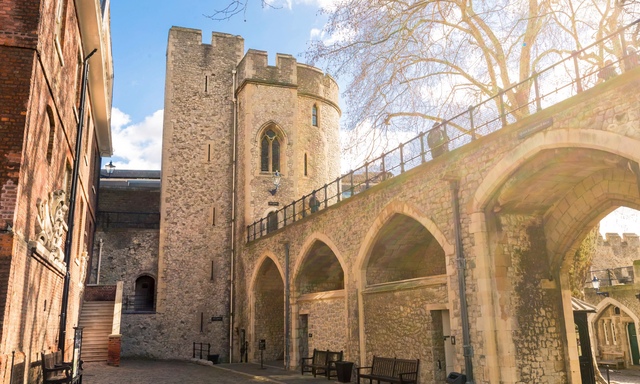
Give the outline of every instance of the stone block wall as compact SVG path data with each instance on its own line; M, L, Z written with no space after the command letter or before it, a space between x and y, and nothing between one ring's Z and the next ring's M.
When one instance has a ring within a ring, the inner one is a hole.
M159 357L191 356L192 342L212 343L212 349L220 353L222 362L227 358L229 339L229 286L231 247L230 242L233 206L231 185L233 176L233 72L243 53L243 39L213 32L210 44L203 44L200 31L174 27L169 32L163 139L163 150L160 235L159 242L156 336L152 339L162 339L153 350ZM223 322L212 323L207 320L215 316L223 316Z
M607 233L604 238L599 235L595 252L592 263L592 270L602 270L620 267L632 266L634 261L640 259L640 238L637 234L629 233L625 233L621 236L616 233Z
M346 319L344 315L346 307L344 296L335 298L323 300L298 301L298 313L308 315L308 333L313 336L308 338L308 348L310 357L314 349L322 350L341 351L347 351L347 345L346 340L347 334Z

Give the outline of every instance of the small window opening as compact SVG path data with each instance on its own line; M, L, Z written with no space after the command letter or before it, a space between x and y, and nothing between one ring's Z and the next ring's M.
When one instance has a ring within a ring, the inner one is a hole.
M308 176L308 158L306 152L304 155L304 176Z
M318 110L317 105L314 104L312 108L312 125L317 127L318 125Z

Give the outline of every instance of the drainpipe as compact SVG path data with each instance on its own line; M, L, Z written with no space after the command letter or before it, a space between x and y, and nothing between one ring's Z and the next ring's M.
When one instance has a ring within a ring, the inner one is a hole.
M237 100L235 92L236 91L237 73L235 69L232 72L232 99L233 103L232 146L232 182L231 205L231 225L230 248L230 301L229 340L229 363L233 362L234 328L234 309L235 269L235 239L236 211L235 200L236 194L237 150Z
M466 384L474 384L473 375L473 367L472 363L473 349L470 342L468 312L467 307L465 274L466 266L466 261L462 249L462 244L460 220L459 203L458 197L459 185L458 180L450 180L450 188L452 200L452 204L454 227L454 234L456 243L455 247L458 270L459 293L460 301L460 307L462 322L463 344L463 350L465 361Z
M289 277L290 273L289 269L290 247L289 241L284 243L285 251L285 357L285 369L288 370L290 369L290 315L290 288Z
M96 285L99 285L100 279L101 259L102 252L103 246L103 239L99 239L99 243L98 262L97 269L96 276L97 274L96 281Z
M83 127L89 65L88 61L92 55L96 53L98 49L94 49L83 59L83 66L81 96L78 114L79 118L77 129L75 152L73 167L72 181L69 201L68 220L67 218L68 227L66 237L64 253L64 261L66 269L62 294L62 298L60 318L60 324L58 346L64 357L65 348L68 302L69 298L70 282L70 264L74 227L76 199L80 162L80 154L82 147L82 141Z

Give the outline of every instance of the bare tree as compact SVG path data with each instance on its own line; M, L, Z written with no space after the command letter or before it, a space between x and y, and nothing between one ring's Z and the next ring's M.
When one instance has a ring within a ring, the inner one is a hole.
M503 99L515 119L521 119L530 113L528 108L517 108L528 104L531 93L532 81L514 86L547 66L564 58L588 44L613 32L636 17L638 5L636 0L492 0L488 1L458 0L338 0L330 10L325 10L328 16L322 39L312 42L307 59L348 84L344 92L346 107L345 129L358 133L359 140L353 144L386 142L390 133L423 131L434 123L458 114L475 104L504 92ZM275 0L230 0L227 7L216 11L212 18L228 18L247 10L250 5L273 6ZM596 68L601 67L607 54L619 53L624 47L603 46L601 51L580 57Z
M226 20L235 16L242 13L246 22L246 13L251 4L260 3L261 7L263 8L267 7L272 8L281 8L274 5L272 1L264 0L230 0L225 7L214 10L214 13L210 15L205 16L215 21Z
M353 129L364 122L373 129L366 129L366 142L375 141L390 131L424 130L429 125L456 114L504 90L504 101L519 119L529 114L528 108L517 109L528 102L532 84L528 82L512 88L516 84L530 77L534 72L579 50L585 40L589 43L614 31L631 17L619 0L503 0L489 1L455 0L443 1L421 0L344 0L331 12L324 33L332 38L328 41L315 41L308 55L311 63L324 63L329 73L350 80L345 92L347 107L347 129ZM601 64L604 54L594 59L594 65Z

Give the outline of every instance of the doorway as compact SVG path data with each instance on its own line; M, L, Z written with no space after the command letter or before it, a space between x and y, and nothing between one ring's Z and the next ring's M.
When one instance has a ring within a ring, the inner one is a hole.
M636 332L635 323L628 323L627 327L629 340L629 344L631 352L632 364L635 365L640 365L640 353L638 347L637 333Z
M299 356L302 358L309 357L309 351L308 328L308 314L300 314L299 317L299 323L298 334L299 342L298 346L299 350Z
M593 365L593 361L591 345L589 335L589 331L587 318L587 314L584 312L574 312L574 317L576 337L580 368L580 372L582 380L582 384L595 384L595 373Z

